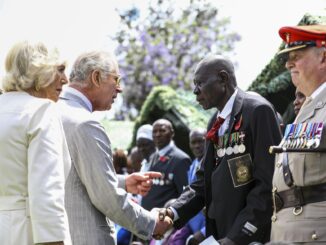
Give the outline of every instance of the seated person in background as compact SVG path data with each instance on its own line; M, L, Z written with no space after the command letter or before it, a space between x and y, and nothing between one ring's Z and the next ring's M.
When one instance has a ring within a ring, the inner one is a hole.
M136 141L137 147L142 158L143 159L141 163L141 168L140 172L147 172L150 166L150 157L152 156L156 149L155 150L155 145L153 141L153 137L152 133L153 129L152 125L148 124L147 124L140 126L137 132Z
M306 96L296 88L295 94L295 98L294 103L293 101L295 115L298 115L299 112L304 102L305 102Z
M129 155L128 156L128 161L127 166L129 174L130 173L135 172L139 172L141 167L141 163L143 159L139 151L137 146L136 146L132 148Z
M115 149L114 153L113 154L113 162L115 170L117 174L121 174L123 175L128 174L127 169L127 157L125 153L124 154L124 150L120 149Z

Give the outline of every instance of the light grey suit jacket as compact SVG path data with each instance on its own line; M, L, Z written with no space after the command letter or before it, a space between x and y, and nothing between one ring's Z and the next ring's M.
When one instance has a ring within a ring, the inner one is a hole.
M132 232L143 239L149 239L153 231L155 224L155 217L138 205L129 200L127 192L123 189L124 177L116 175L112 160L112 154L110 141L103 128L98 121L92 119L91 113L86 104L82 99L69 91L64 91L58 103L62 115L62 119L68 145L72 160L72 166L66 182L66 204L72 240L74 245L110 245L116 244L116 236L113 222L125 227Z

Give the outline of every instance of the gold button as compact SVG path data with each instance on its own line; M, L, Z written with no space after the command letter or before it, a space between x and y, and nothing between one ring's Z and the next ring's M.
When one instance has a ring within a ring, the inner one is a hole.
M312 235L312 240L317 240L318 238L317 234L315 233L313 234Z

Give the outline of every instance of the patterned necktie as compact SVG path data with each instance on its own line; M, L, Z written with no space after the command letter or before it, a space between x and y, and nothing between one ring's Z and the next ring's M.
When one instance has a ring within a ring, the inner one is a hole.
M207 140L210 140L216 143L218 143L218 131L221 126L225 120L224 118L220 117L218 117L214 123L211 129L207 132L206 137Z

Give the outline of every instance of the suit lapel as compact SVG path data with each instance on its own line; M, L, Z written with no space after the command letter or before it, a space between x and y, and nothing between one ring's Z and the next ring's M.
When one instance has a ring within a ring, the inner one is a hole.
M295 121L298 122L304 122L311 118L315 115L318 110L324 107L326 103L325 98L320 98L320 96L318 96L309 103L302 107L300 112L299 112L298 116ZM319 95L321 95L320 93Z

